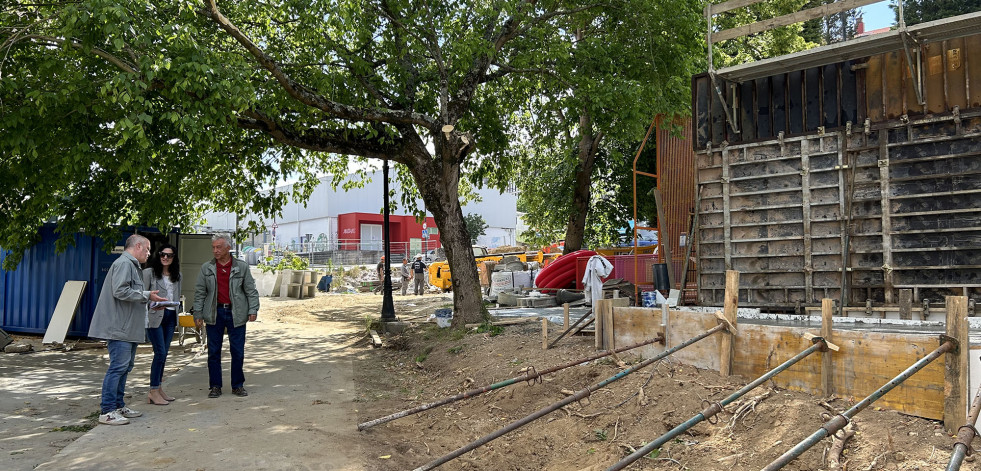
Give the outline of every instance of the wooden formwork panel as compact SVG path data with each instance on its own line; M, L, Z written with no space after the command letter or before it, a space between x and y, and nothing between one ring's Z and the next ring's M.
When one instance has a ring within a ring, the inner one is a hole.
M925 298L938 301L945 295L965 295L981 301L981 109L942 117L870 127L867 132L837 132L714 148L696 154L703 197L700 205L699 250L700 303L721 303L725 270L740 270L740 302L748 306L791 308L819 304L821 297L843 295L848 305L896 304L899 289L914 288L916 303Z
M833 380L836 395L851 400L858 400L868 395L939 346L938 335L878 332L836 329L832 338L841 350L832 354ZM740 323L734 341L733 372L749 381L758 377L812 345L801 336L806 332L819 333L820 327L811 328L748 324ZM943 415L944 362L939 360L930 364L880 399L874 405L921 417L941 420ZM671 310L669 314L665 345L652 345L640 351L645 356L650 357L702 333L716 325L715 316L709 313ZM821 371L821 353L815 353L773 378L776 386L814 394L822 394ZM701 368L719 370L721 334L698 342L674 354L672 359ZM626 345L655 335L660 329L661 311L648 309L647 322L619 321L615 309L614 334L616 345ZM634 308L630 313L632 319L642 314L642 309Z

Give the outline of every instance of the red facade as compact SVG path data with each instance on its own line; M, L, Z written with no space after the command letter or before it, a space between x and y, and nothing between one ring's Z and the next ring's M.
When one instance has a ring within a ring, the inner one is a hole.
M337 236L342 250L358 250L361 239L362 224L383 225L383 214L354 212L338 215L338 232ZM389 220L391 243L409 243L411 239L422 239L423 224L417 222L414 216L404 215L390 215ZM430 247L440 247L440 234L429 235L426 245ZM425 224L427 228L437 227L432 217L426 217Z

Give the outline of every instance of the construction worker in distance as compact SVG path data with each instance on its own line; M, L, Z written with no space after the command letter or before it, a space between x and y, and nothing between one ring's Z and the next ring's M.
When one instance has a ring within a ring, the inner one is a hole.
M425 279L426 265L422 260L422 254L416 254L416 260L412 263L411 268L414 275L414 295L420 295L424 294L426 281Z

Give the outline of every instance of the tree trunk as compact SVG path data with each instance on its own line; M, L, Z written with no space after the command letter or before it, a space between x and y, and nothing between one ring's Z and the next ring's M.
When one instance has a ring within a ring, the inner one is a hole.
M585 225L591 198L591 177L594 169L595 159L599 143L602 138L602 132L594 135L590 115L584 110L580 118L579 128L580 142L579 140L578 160L572 205L566 232L563 253L570 253L582 249L584 239Z
M414 159L415 164L410 167L427 210L431 213L440 231L440 238L450 267L454 305L453 327L461 327L466 324L483 322L488 314L483 304L483 298L479 283L478 273L471 244L458 194L461 156L472 149L472 142L468 137L454 133L448 141L437 146L438 157L432 158L424 148L417 151L425 154L425 159Z

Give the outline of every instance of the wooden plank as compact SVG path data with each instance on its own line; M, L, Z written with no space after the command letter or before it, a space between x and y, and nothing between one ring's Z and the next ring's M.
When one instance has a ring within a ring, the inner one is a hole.
M714 4L708 4L705 8L705 15L714 15L719 14L736 9L741 8L759 3L765 0L730 0L725 2L713 5Z
M614 305L611 301L608 308L603 311L604 320L603 339L603 348L606 350L611 350L615 349L615 324L613 312ZM619 299L616 299L612 301L619 301Z
M603 340L604 318L603 314L612 300L604 299L600 299L595 302L593 306L594 318L594 348L597 350L603 350Z
M801 180L802 202L803 249L804 263L805 291L805 296L806 302L810 303L814 300L813 291L813 276L811 212L810 172L811 168L809 156L809 142L804 139L801 143Z
M946 319L946 335L952 338L958 342L958 350L945 354L944 365L945 372L944 385L944 406L943 419L945 431L950 434L955 434L960 426L967 423L967 407L969 380L968 358L969 350L969 330L967 320L967 310L968 298L963 296L946 296L946 303L947 312Z
M372 329L372 330L369 331L372 341L372 345L375 349L382 346L382 341L379 335L376 331Z
M78 308L82 296L87 285L87 281L79 281L71 280L66 282L47 327L42 342L43 344L58 343L63 343L73 318Z
M713 33L711 37L713 44L721 41L758 33L776 28L827 16L840 12L879 2L880 0L842 0L837 2L825 4L815 7L769 19L756 22L750 24ZM713 14L716 8L713 7Z
M834 393L834 375L832 351L822 352L821 386L823 396L828 397ZM832 338L833 330L833 300L826 298L822 300L822 324L821 335L828 343L833 342Z
M737 325L738 292L739 288L739 272L729 269L726 273L726 283L723 314L728 321L733 325ZM720 375L729 377L732 373L732 366L734 351L734 333L726 331L721 333L720 354Z
M722 149L721 153L722 167L722 186L723 208L723 233L724 247L725 269L732 269L732 234L730 190L730 166L729 151L727 147Z
M547 351L548 347L548 321L544 316L541 320L542 338L542 349Z
M614 345L631 345L645 341L665 333L662 321L662 313L660 309L623 306L615 306L612 311L614 319Z
M911 289L899 289L899 313L900 319L907 320L912 320L912 306L913 294Z
M883 275L884 281L884 299L886 304L893 304L893 280L892 233L890 204L891 192L890 188L889 155L888 142L880 138L879 147L879 158L878 162L879 170L880 201L881 215L881 246L884 271Z
M569 303L563 303L563 319L564 317L563 330L565 331L569 329L570 317L570 307Z

